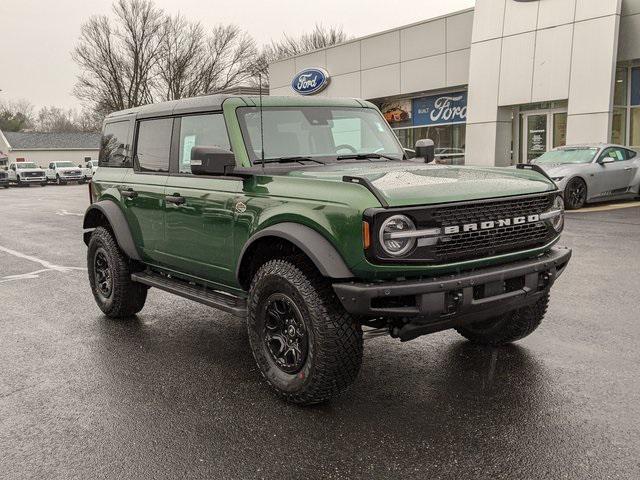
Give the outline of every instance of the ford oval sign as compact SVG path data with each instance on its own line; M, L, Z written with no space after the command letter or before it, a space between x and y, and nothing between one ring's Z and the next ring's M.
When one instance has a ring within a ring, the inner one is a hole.
M330 78L328 72L321 68L310 68L303 70L295 75L291 84L293 90L302 95L313 95L323 90L328 85Z

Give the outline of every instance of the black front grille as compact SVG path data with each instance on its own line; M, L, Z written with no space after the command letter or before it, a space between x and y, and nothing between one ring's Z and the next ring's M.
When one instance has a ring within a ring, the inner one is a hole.
M472 203L439 208L435 209L432 214L433 220L443 226L457 225L475 222L490 221L499 219L510 218L542 213L551 207L554 198L553 194L505 201Z
M373 251L368 253L369 258L378 262L438 264L476 259L543 246L555 238L558 234L547 221L531 221L531 216L541 214L552 207L557 192L495 200L486 200L428 207L412 207L407 209L387 210L375 215L374 231L378 231L383 221L390 216L399 213L407 215L412 218L418 229L440 228L442 233L435 243L427 242L423 245L418 244L408 255L402 258L389 257L376 242ZM455 233L447 234L446 227L457 227ZM488 221L496 224L486 225Z
M23 175L26 177L42 177L43 175L43 173L37 172L25 172Z
M536 222L505 226L483 230L473 231L444 236L433 249L436 258L440 260L462 260L503 253L541 246L549 242L557 234L545 221ZM433 212L432 217L441 227L452 226L460 226L471 223L475 224L540 214L551 208L555 195L547 195L528 197L503 201L472 203L440 208Z
M513 250L545 244L549 237L549 228L542 222L537 222L520 225L515 225L487 230L477 231L451 235L436 245L435 253L438 258L451 259L459 259L476 256L480 253L485 253L489 252L496 253L506 250Z

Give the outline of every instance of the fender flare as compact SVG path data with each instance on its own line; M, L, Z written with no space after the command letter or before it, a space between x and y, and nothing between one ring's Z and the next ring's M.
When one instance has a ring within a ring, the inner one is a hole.
M137 250L127 221L122 211L114 201L110 200L103 200L93 204L86 210L83 222L83 229L93 229L103 224L98 221L101 215L106 218L115 236L117 243L124 253L130 258L134 260L143 261ZM88 244L90 235L85 234L85 243Z
M240 284L240 272L246 252L258 240L265 237L277 237L288 241L297 247L308 256L323 276L336 279L352 278L354 276L335 247L323 236L315 230L302 224L290 222L283 222L271 226L257 232L245 243L239 255L236 270L236 279Z

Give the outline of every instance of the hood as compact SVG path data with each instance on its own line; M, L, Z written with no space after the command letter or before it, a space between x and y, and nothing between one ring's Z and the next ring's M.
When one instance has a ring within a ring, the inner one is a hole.
M370 181L390 206L407 206L471 200L537 193L555 190L556 186L542 175L534 171L495 167L491 168L464 166L453 166L404 162L389 162L381 163L359 162L344 164L334 164L317 168L290 171L289 175L328 180L341 181L343 176L363 177Z
M584 167L590 165L589 163L580 164L580 163L567 163L563 164L538 164L549 176L553 178L558 177L563 177L575 173Z

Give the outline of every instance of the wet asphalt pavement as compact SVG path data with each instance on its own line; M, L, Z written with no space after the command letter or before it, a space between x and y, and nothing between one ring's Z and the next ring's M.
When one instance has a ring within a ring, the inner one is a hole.
M87 187L71 185L0 190L0 479L41 478L393 478L593 479L640 478L640 207L603 212L569 213L563 243L574 249L573 260L554 288L549 312L538 332L512 346L495 349L474 347L450 330L403 344L390 338L376 338L366 342L363 368L355 385L343 396L323 406L300 408L281 403L267 388L252 360L244 325L229 315L152 289L143 312L131 323L107 320L94 304L84 269L86 249L81 239L81 215L88 203Z

